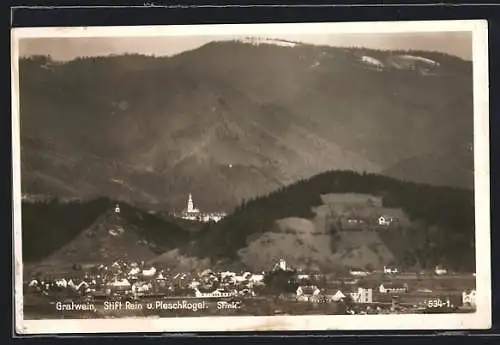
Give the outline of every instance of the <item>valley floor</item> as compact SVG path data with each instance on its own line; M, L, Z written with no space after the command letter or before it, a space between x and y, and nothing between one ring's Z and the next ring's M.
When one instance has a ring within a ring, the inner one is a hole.
M175 296L162 293L146 294L135 299L128 296L110 296L97 295L93 297L86 296L42 295L27 289L24 296L24 319L85 319L143 317L162 317L241 316L302 315L386 314L450 313L475 312L473 308L462 305L462 292L474 287L475 279L470 275L459 275L442 277L432 276L419 277L407 274L393 277L390 282L396 284L408 281L412 288L406 293L389 294L380 292L374 289L372 303L356 303L349 305L322 299L305 301L298 300L295 293L265 294L253 296L208 297L201 298L186 294ZM383 274L375 275L362 280L363 284L372 285L385 279ZM338 278L327 277L325 288L335 292L338 285ZM65 308L74 310L60 310Z

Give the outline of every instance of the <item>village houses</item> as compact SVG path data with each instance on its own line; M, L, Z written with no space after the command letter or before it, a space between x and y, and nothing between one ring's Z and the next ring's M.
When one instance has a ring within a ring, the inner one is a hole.
M373 289L367 288L358 287L358 289L352 292L343 293L340 289L334 294L329 297L332 302L338 302L343 300L349 296L354 303L363 304L368 304L373 303Z
M320 290L317 286L313 285L311 286L299 286L296 291L296 299L299 301L303 301L312 302L319 301L321 291Z

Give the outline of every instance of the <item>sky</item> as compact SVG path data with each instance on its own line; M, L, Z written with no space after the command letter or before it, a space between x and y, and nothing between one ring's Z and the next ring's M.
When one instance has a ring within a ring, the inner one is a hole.
M90 38L86 37L58 38L25 38L20 40L19 51L20 56L39 55L49 55L55 60L66 61L83 56L100 56L113 54L134 53L159 56L171 56L187 50L195 49L211 41L234 39L242 38L237 36L171 36L169 37L96 37ZM439 32L411 33L372 34L318 34L279 36L272 37L312 44L347 47L360 47L389 50L418 50L437 51L457 56L466 60L472 60L472 32Z

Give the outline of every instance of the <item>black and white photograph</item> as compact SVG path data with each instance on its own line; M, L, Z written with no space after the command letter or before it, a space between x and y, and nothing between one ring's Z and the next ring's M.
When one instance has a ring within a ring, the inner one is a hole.
M461 21L198 25L131 27L12 28L13 240L16 332L26 334L58 333L311 330L486 329L491 325L488 70L487 24L483 20Z

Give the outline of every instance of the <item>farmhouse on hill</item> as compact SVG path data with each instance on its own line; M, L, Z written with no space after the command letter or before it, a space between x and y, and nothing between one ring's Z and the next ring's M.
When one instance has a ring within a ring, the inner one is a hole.
M399 268L397 266L393 266L389 265L388 266L384 266L384 274L395 274L399 273Z
M332 227L342 230L354 231L369 230L381 230L398 226L406 226L410 224L409 218L401 208L394 208L384 207L382 197L367 194L345 193L333 193L321 195L323 204L313 208L313 212L317 215L315 223L326 232Z

